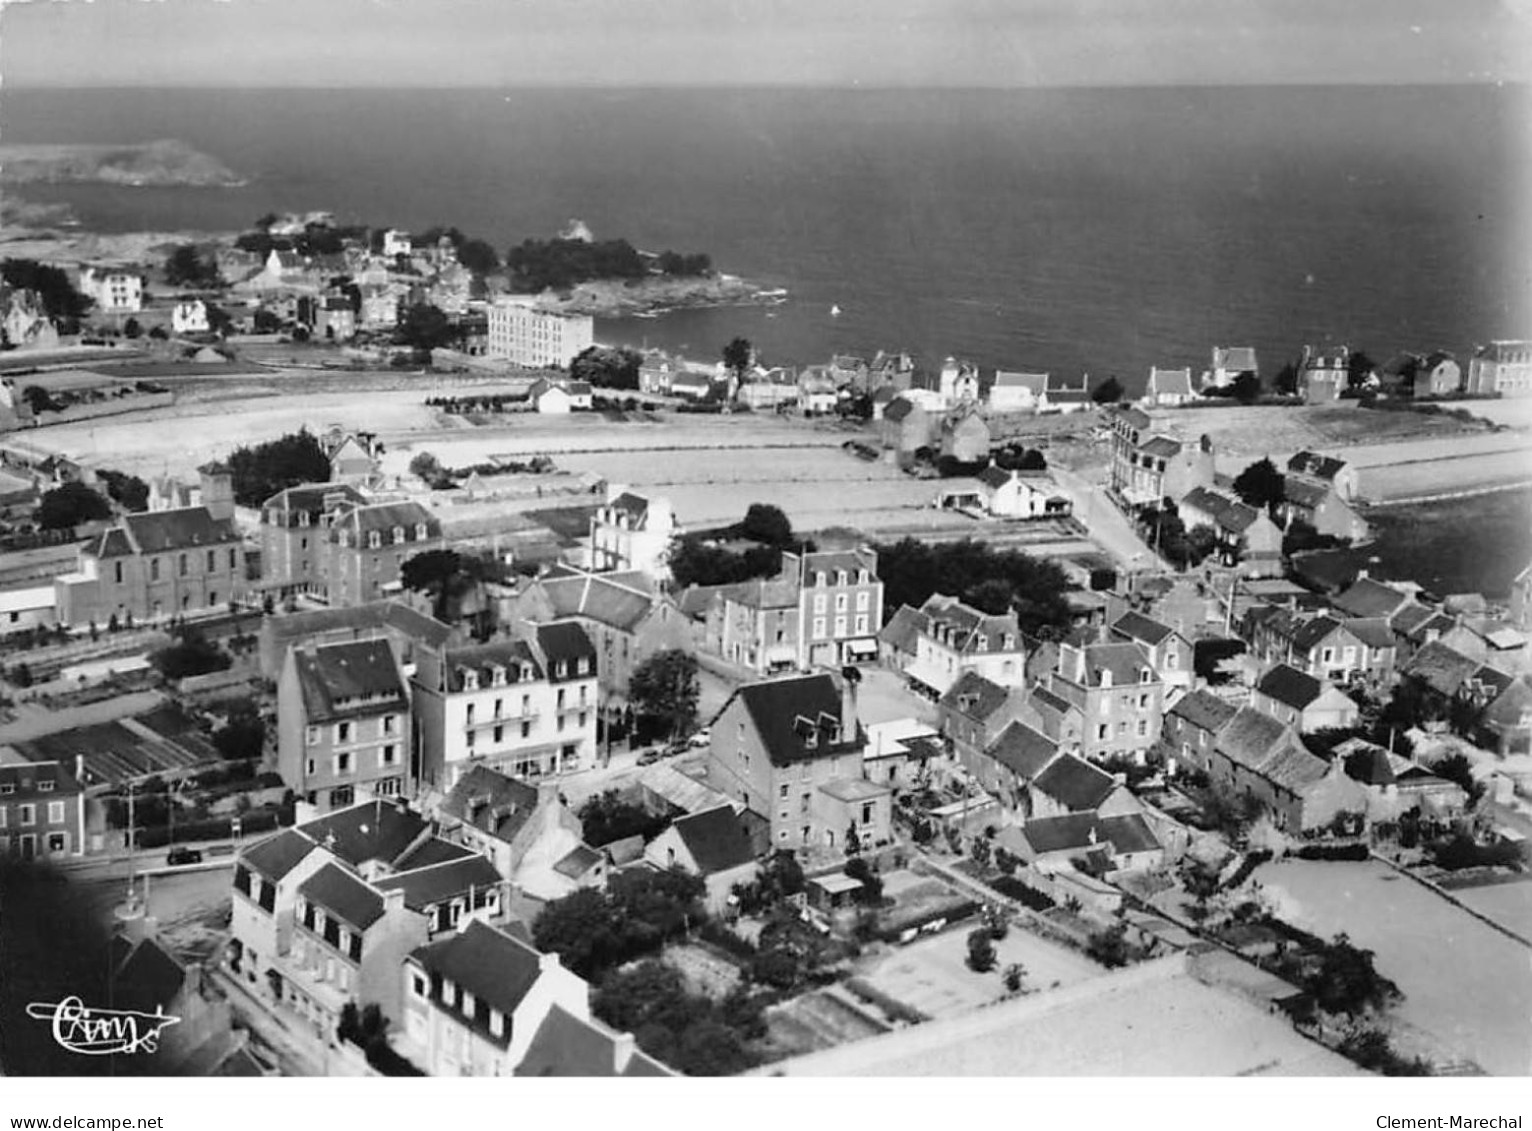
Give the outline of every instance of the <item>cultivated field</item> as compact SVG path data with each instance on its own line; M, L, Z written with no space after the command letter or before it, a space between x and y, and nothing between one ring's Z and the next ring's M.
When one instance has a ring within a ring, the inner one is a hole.
M1512 882L1458 889L1452 893L1466 905L1527 938L1532 939L1532 882Z
M961 1014L1007 996L1002 975L1009 964L1020 963L1025 969L1023 990L1042 990L1072 985L1103 974L1103 970L1081 954L1015 927L996 944L997 968L985 974L975 973L966 966L968 929L953 930L900 948L861 975L882 992L931 1017L940 1018Z
M1344 931L1355 945L1374 951L1379 972L1396 982L1406 996L1398 1011L1403 1020L1441 1040L1495 1075L1526 1075L1532 1072L1532 952L1422 886L1377 862L1316 862L1285 860L1258 868L1255 878L1269 891L1280 893L1284 918L1327 939Z
M1446 416L1361 409L1353 402L1340 405L1307 407L1257 406L1192 407L1151 412L1156 428L1171 428L1190 439L1208 433L1219 452L1233 456L1255 458L1274 452L1289 453L1305 449L1324 450L1419 439L1428 439L1485 432L1484 425L1467 424ZM1477 402L1464 406L1476 412Z

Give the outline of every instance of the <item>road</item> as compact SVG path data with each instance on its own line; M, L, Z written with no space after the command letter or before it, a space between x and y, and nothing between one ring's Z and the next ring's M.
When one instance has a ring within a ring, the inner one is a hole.
M1086 527L1092 539L1105 551L1113 556L1124 569L1159 568L1162 564L1154 552L1137 534L1132 524L1112 502L1100 486L1087 482L1081 475L1055 464L1050 471L1058 485L1073 502L1074 514Z

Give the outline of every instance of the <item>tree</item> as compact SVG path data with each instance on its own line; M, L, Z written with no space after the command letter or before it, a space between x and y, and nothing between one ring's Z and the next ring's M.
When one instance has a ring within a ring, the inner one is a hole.
M147 483L140 478L110 469L99 469L96 476L106 485L108 496L126 511L133 513L141 513L147 510L149 489Z
M1095 386L1091 393L1091 400L1098 404L1112 404L1121 400L1125 391L1120 381L1114 376L1109 376Z
M1252 372L1242 372L1234 379L1230 386L1230 396L1242 404L1253 404L1258 400L1261 394L1261 383L1258 375Z
M722 360L725 367L737 380L742 381L753 363L754 351L750 341L742 337L735 337L722 349Z
M1014 994L1020 992L1026 972L1025 967L1019 963L1013 963L1008 965L1004 971L1003 980L1007 992Z
M1473 776L1473 762L1463 753L1455 753L1441 759L1432 765L1432 771L1436 776L1460 786L1467 796L1470 806L1476 804L1487 787Z
M967 937L967 950L966 965L976 973L984 973L994 969L997 959L994 943L987 928L979 928L970 932Z
M1298 367L1293 361L1287 361L1279 370L1273 379L1273 392L1286 396L1297 395L1299 375Z
M403 562L400 568L400 582L405 589L430 595L433 601L433 615L440 621L447 622L449 606L464 571L464 559L455 551L448 549L436 549L417 554Z
M1119 924L1096 931L1089 936L1087 944L1087 954L1102 965L1111 968L1126 966L1129 957L1125 925Z
M664 721L669 737L674 739L693 728L696 720L700 690L697 675L697 660L689 653L676 648L655 653L634 671L630 679L629 696L637 713Z
M776 547L785 547L793 542L793 532L791 523L783 511L775 505L763 503L751 503L736 530L740 537Z
M189 677L228 669L232 663L232 657L210 641L195 627L187 627L180 630L174 643L154 653L150 658L151 664L168 680L174 681Z
M1253 508L1272 511L1284 500L1285 478L1269 457L1255 462L1246 467L1234 480L1233 489L1242 501Z
M213 732L210 740L225 760L232 761L257 761L263 756L266 725L254 703L246 701L238 704L232 709L223 725Z
M1396 985L1375 970L1373 952L1352 946L1347 935L1341 932L1329 945L1322 945L1317 966L1306 980L1306 988L1314 996L1316 1006L1324 1012L1353 1017L1371 1010L1379 1010L1402 999L1403 995Z
M1361 388L1367 385L1377 370L1377 365L1363 350L1357 350L1349 354L1347 364L1347 388L1352 390Z
M918 608L934 593L969 594L982 582L996 578L1008 584L1016 595L1014 606L1021 628L1032 635L1066 632L1071 623L1071 613L1064 596L1070 584L1057 563L1014 550L999 550L974 540L935 544L907 537L898 542L877 545L880 579L884 584L886 612L890 615L903 604Z
M274 312L263 307L256 310L252 316L252 327L254 332L260 334L268 334L280 331L282 324L281 318Z
M417 303L408 308L394 330L393 339L395 344L409 346L416 350L428 351L444 347L454 338L456 331L447 315L436 306L424 303Z
M0 262L0 280L14 289L35 291L39 296L48 317L59 323L61 332L73 332L92 304L92 300L75 289L68 275L63 269L26 259L6 259Z
M36 522L44 529L56 530L69 529L87 522L111 518L112 510L108 500L81 482L69 482L47 492L42 496L35 513Z
M258 507L278 492L300 484L327 482L330 478L330 463L317 439L304 429L252 447L240 447L229 456L228 463L232 477L235 501L242 506Z
M666 818L657 816L641 806L624 801L616 790L608 790L587 801L578 811L577 815L581 823L584 844L598 847L632 836L642 836L645 841L650 840L670 824Z
M960 596L963 602L980 611L992 615L1005 615L1012 610L1016 597L1015 588L1003 578L989 578L964 591Z
M124 337L131 339L138 339L142 334L142 327L138 320L134 317L130 316L125 322L123 328Z
M217 287L221 282L216 260L210 255L204 255L194 243L178 244L168 255L165 262L165 275L167 283L172 286L204 289Z
M620 347L616 348L592 345L580 353L570 362L569 371L572 379L586 381L597 387L630 390L637 390L639 386L639 370L642 363L641 355L632 350Z
M870 907L881 906L883 895L883 882L863 857L856 856L847 861L843 871L848 877L859 881L862 886L855 892L854 897L856 901Z
M480 239L470 239L457 246L457 257L460 264L478 277L490 274L497 270L500 265L499 256L490 244Z

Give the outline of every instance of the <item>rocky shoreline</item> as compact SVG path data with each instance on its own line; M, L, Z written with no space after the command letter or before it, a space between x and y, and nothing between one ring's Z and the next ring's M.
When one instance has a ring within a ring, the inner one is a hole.
M687 278L654 278L639 280L594 280L579 284L566 294L543 296L543 306L560 312L611 319L655 316L673 310L735 305L767 305L782 301L782 292L765 288L734 276L720 274Z

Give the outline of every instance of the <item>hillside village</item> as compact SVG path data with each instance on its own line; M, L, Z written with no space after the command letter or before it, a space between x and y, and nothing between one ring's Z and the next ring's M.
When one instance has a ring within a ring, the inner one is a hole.
M1507 896L1526 890L1532 797L1532 561L1505 592L1440 592L1361 569L1335 578L1311 554L1368 544L1377 470L1330 449L1229 451L1218 433L1185 427L1197 405L1266 402L1271 415L1347 411L1393 420L1438 398L1470 409L1532 393L1532 347L1520 342L1357 365L1358 352L1316 346L1265 389L1253 350L1212 348L1207 371L1153 369L1140 399L1089 382L886 352L771 368L741 339L707 362L595 345L592 319L510 286L460 235L345 234L321 214L269 219L256 240L201 261L75 270L73 316L36 288L6 287L0 404L0 859L51 866L100 897L112 992L183 1017L157 1067L196 1074L492 1076L1088 1072L1078 1050L1111 1047L1126 1071L1147 1074L1498 1074L1530 1053L1525 1036L1425 1009L1449 971L1362 890L1403 892L1417 918L1461 933L1474 962L1525 961L1532 924ZM768 426L770 442L722 458L762 462L801 445L905 499L882 517L808 484L840 521L800 527L793 502L739 480L720 488L728 521L629 478L632 461L686 463L689 448L578 447L598 424L714 439ZM178 410L207 402L253 417L283 394L217 401L219 382L284 381L298 413L310 378L430 413L430 430L326 419L235 437ZM157 475L148 455L53 439L95 425L142 429L143 451L182 447ZM1124 1045L1122 1017L1169 1038ZM1465 987L1459 1008L1494 1011Z

